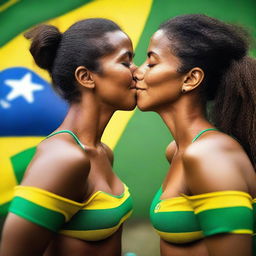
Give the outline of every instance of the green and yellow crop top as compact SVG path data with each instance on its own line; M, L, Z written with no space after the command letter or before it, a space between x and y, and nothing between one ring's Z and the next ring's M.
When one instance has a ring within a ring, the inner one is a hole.
M246 234L254 235L256 228L256 199L254 199L247 193L240 191L220 191L191 196L181 194L181 196L162 200L160 199L163 192L161 187L156 194L151 205L150 214L151 222L155 229L162 239L170 243L183 244L199 240L205 237L221 233ZM256 252L256 245L255 236L253 236L254 250L254 255Z
M192 242L203 238L209 236L221 233L248 234L253 234L256 230L254 226L254 219L256 222L256 199L252 199L250 195L244 192L238 191L221 191L191 196L181 195L183 196L160 200L162 189L161 187L153 199L150 211L150 216L152 224L162 239L171 243L178 243L180 244Z
M57 232L71 237L89 241L97 241L102 240L110 236L117 231L120 226L132 213L132 199L126 185L124 183L124 192L120 195L114 195L101 191L95 192L89 199L82 203L77 202L63 197L39 188L27 186L16 186L14 198L10 206L9 211L36 224L55 232ZM83 146L76 136L72 133L72 135L80 146ZM62 131L71 133L70 131Z

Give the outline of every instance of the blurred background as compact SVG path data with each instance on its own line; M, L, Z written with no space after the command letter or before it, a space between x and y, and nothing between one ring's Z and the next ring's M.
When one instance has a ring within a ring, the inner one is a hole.
M36 145L47 135L58 126L65 116L68 106L51 89L51 81L48 74L35 65L28 50L30 44L22 35L26 30L40 23L47 23L57 26L63 33L72 23L85 18L100 17L111 19L119 24L127 34L131 37L135 51L135 62L138 66L145 60L147 48L150 37L157 29L160 23L172 17L183 14L196 13L202 13L229 22L245 26L256 39L256 0L112 0L41 0L0 0L0 21L1 27L0 46L0 161L0 226L4 221L13 193L13 187L21 181L26 167L34 153ZM137 109L130 112L117 112L107 127L102 140L113 149L115 154L114 169L119 176L129 187L134 199L134 213L131 219L124 225L123 246L124 253L131 252L135 253L139 256L159 256L159 239L149 224L149 207L154 194L161 184L168 167L165 157L165 148L173 139L160 119L154 112L142 113ZM255 57L256 51L254 46L249 54Z

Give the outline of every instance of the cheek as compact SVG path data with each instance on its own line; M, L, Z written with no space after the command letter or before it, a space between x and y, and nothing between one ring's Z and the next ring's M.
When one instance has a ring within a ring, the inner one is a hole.
M149 70L145 75L144 80L146 90L138 93L138 106L140 109L145 111L150 110L154 110L158 107L169 102L170 103L176 100L180 96L182 83L182 76L174 70L175 69L160 67L160 64L159 67L154 69Z
M145 83L149 85L147 86L162 84L162 83L171 82L178 79L179 78L179 74L177 73L175 69L171 68L167 68L163 66L159 65L158 66L154 68L145 74Z
M132 75L129 69L124 68L120 67L122 68L118 68L112 69L112 71L113 72L109 73L108 80L111 84L111 82L116 85L118 85L121 87L119 88L125 87L129 87L132 81Z
M98 85L98 93L100 96L102 101L107 104L117 109L122 110L130 110L134 108L136 103L136 91L129 89L132 83L132 75L129 69L115 68L114 70L112 67L111 72L106 72L104 76L101 80Z

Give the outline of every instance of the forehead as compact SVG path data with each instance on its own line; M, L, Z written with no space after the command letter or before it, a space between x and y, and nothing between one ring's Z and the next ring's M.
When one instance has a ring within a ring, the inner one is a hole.
M120 50L124 48L127 50L132 51L133 49L132 43L130 39L124 32L120 31L111 31L113 32L108 32L105 34L105 38L108 42L115 50L116 51Z
M159 30L155 32L152 37L151 37L149 46L150 50L157 49L164 51L166 51L165 50L170 52L170 42L166 35L165 34L163 30Z
M153 52L158 55L159 58L174 61L178 63L176 64L180 63L180 62L179 58L174 55L171 50L171 43L170 41L163 30L157 30L153 35L150 40L150 43L148 48L148 52Z

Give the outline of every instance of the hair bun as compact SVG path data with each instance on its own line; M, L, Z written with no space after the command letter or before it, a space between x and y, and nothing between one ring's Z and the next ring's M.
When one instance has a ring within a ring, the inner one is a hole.
M60 42L62 37L62 33L54 26L50 25L47 25L43 24L45 25L40 25L32 29L24 34L24 35L27 39L31 39L32 41L30 48L30 51L35 61L38 66L49 71L51 70L57 51Z

